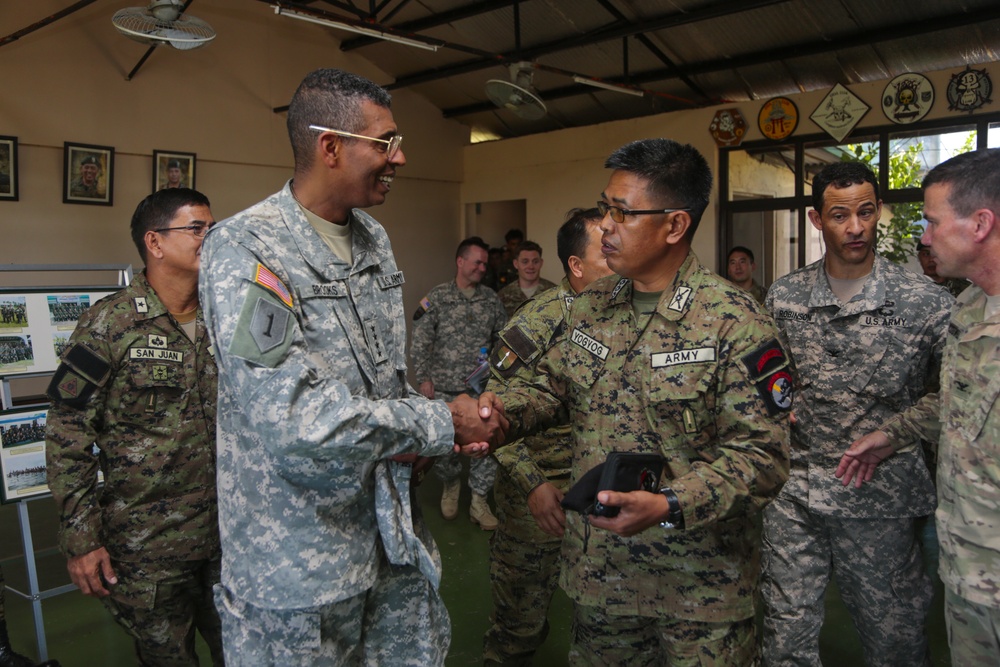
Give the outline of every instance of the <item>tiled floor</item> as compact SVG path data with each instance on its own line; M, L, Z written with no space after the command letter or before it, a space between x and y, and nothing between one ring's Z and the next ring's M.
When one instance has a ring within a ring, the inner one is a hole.
M481 664L482 637L489 624L490 600L488 566L488 534L468 520L469 489L463 488L459 518L448 523L442 520L437 508L441 485L429 475L419 493L426 516L443 554L444 570L442 593L451 613L453 637L447 665L453 667ZM44 601L43 606L49 653L66 667L126 666L134 664L130 641L112 621L100 603L74 591ZM821 653L826 667L854 667L863 665L856 633L835 591L831 589L827 599L827 621L821 637ZM49 499L29 502L35 547L39 552L39 568L42 588L47 589L68 582L63 560L55 548L55 512ZM0 560L9 584L23 590L26 586L17 516L13 505L0 507ZM569 600L559 591L550 613L551 635L534 663L546 667L558 667L568 664L566 659L571 609ZM17 650L30 656L36 656L30 606L28 602L7 591L7 615L12 642ZM933 664L937 667L949 666L941 599L941 587L935 576L936 596L929 627Z

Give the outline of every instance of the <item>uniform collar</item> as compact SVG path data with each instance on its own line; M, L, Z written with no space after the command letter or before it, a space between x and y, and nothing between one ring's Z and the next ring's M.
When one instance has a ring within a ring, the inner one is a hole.
M132 306L137 320L153 319L168 314L167 310L146 277L145 268L139 273L133 277L132 288L135 293L132 300Z
M811 309L834 306L840 309L839 316L849 316L878 309L884 306L886 302L886 287L885 274L891 263L886 259L876 253L871 271L861 291L846 304L842 304L833 292L827 279L825 268L825 257L815 263L815 275L808 305Z
M373 233L370 228L374 221L370 216L356 209L352 210L348 223L351 228L353 267L349 265L331 251L306 218L292 192L290 179L277 195L280 212L302 256L313 269L329 280L342 280L347 278L350 274L360 272L377 262Z
M671 283L663 292L657 305L655 312L668 320L679 320L687 313L695 291L700 283L701 264L694 252L689 250L684 261L678 270ZM615 277L619 279L612 282L607 302L607 308L627 307L631 308L633 281L627 278ZM610 277L601 280L613 281Z

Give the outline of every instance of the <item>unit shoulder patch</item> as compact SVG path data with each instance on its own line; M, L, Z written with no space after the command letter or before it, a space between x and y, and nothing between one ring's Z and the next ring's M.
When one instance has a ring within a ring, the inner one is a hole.
M291 322L293 314L277 294L254 283L250 283L247 288L247 292L229 348L230 354L265 367L274 367L283 360L293 340Z
M790 410L792 406L794 391L792 377L789 371L788 358L777 339L772 338L741 358L742 363L751 382L771 415Z

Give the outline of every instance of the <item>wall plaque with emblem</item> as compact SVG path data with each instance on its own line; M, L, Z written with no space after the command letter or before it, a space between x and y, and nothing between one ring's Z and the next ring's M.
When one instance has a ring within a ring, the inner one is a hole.
M773 140L782 140L790 136L797 128L799 113L796 104L786 97L775 97L764 103L758 115L758 125L763 135L767 138Z
M811 120L838 141L842 141L857 125L870 109L868 105L841 84L837 84L824 98L810 116Z
M958 111L971 113L980 108L985 104L992 103L992 83L986 69L976 70L966 66L966 69L951 76L946 92L950 111Z
M746 134L747 123L740 111L736 108L718 110L712 120L709 128L710 132L718 147L730 147L739 146Z
M912 73L907 73L898 76L891 80L884 89L882 96L882 109L887 118L896 124L909 124L920 120L928 114L934 103L934 89L928 78L920 74Z

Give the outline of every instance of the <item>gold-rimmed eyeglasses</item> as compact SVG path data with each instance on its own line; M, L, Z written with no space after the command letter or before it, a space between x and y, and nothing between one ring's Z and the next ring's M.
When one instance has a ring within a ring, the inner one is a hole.
M390 159L394 156L399 149L404 136L398 134L394 135L388 139L384 139L362 135L340 130L333 129L322 126L311 124L308 129L320 132L329 132L337 135L366 140L379 143L385 145L384 151Z
M630 210L607 204L605 201L598 201L596 206L599 212L602 217L609 214L614 222L620 224L624 222L626 216L642 215L647 214L660 214L671 213L681 211L690 211L691 209L686 207L682 208L653 209L639 210Z

